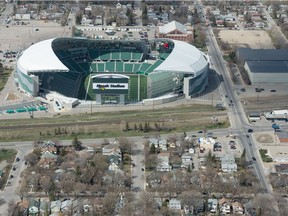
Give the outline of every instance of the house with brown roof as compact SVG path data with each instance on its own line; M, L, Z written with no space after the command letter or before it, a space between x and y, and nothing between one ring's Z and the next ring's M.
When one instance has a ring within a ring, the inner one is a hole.
M222 214L230 214L231 212L231 205L229 200L225 198L221 198L218 202L221 215Z
M236 201L231 204L233 212L233 214L244 214L244 208L242 204L240 202Z

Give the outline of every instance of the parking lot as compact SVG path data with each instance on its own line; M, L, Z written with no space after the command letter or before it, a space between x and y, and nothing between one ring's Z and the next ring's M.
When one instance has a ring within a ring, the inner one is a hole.
M136 40L143 39L151 39L155 38L156 31L156 27L135 27L137 26L131 27L124 27L109 27L89 26L80 26L76 28L80 30L81 30L86 37L96 39L124 39L133 40L138 39Z
M209 139L210 134L209 133L207 134L208 138L203 140L200 144L200 152L199 157L204 157L209 151L217 157L215 158L220 158L225 155L232 155L237 158L241 157L242 149L241 144L239 139L236 138L238 137L228 136L224 136L214 137L212 133L210 138Z

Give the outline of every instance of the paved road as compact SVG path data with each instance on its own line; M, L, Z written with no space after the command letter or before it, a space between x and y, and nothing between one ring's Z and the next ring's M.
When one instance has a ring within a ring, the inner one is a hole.
M5 25L6 24L5 20L11 15L13 11L13 7L15 3L8 3L7 2L5 11L2 12L0 18L0 23L1 25Z
M239 137L242 142L243 148L245 148L247 157L248 160L252 160L252 157L255 157L257 161L254 166L255 166L255 170L257 175L264 190L268 192L272 192L272 188L265 175L262 164L260 164L261 159L257 150L256 149L252 139L247 139L247 132L248 128L252 128L253 127L249 124L242 106L235 93L233 89L234 89L233 84L229 76L229 72L228 72L224 61L211 27L209 26L206 32L208 37L209 43L208 49L211 62L216 71L222 76L223 80L220 85L220 90L223 94L222 95L226 95L229 97L223 97L223 99L227 105L230 104L234 104L228 108L228 113L231 125L232 130L238 130L242 132L239 135ZM249 143L253 144L250 147Z

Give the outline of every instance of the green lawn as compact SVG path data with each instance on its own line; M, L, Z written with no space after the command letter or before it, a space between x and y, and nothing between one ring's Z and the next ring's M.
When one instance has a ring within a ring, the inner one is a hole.
M262 159L264 163L265 162L271 162L274 160L272 158L267 155L265 154L267 154L267 150L265 149L260 149L259 151Z
M13 149L0 149L0 162L4 161L5 160L9 163L10 163L14 162L15 156L16 158L17 151Z
M10 70L4 69L3 73L0 73L0 91L2 91L4 87L12 72L12 70Z
M1 120L0 127L10 126L12 128L0 128L0 141L26 140L53 139L72 139L76 133L79 138L104 138L117 137L140 136L146 136L146 135L174 133L186 131L220 128L225 128L230 126L225 111L220 111L208 105L189 105L170 108L150 110L130 111L124 111L100 113L72 115L64 115L51 118L43 118L8 120ZM138 129L141 123L144 128L145 122L149 122L149 126L153 129L145 133L142 131L134 130L134 124ZM219 124L216 124L211 121L211 116L216 115L219 120ZM155 123L163 129L159 132L155 130ZM129 125L130 130L124 132L126 121Z

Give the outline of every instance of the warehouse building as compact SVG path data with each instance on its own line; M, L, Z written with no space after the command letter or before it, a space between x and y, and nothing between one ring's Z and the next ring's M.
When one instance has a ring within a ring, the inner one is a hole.
M244 67L248 74L250 79L251 83L288 83L288 49L261 49L239 48L237 54L238 60L244 64Z

